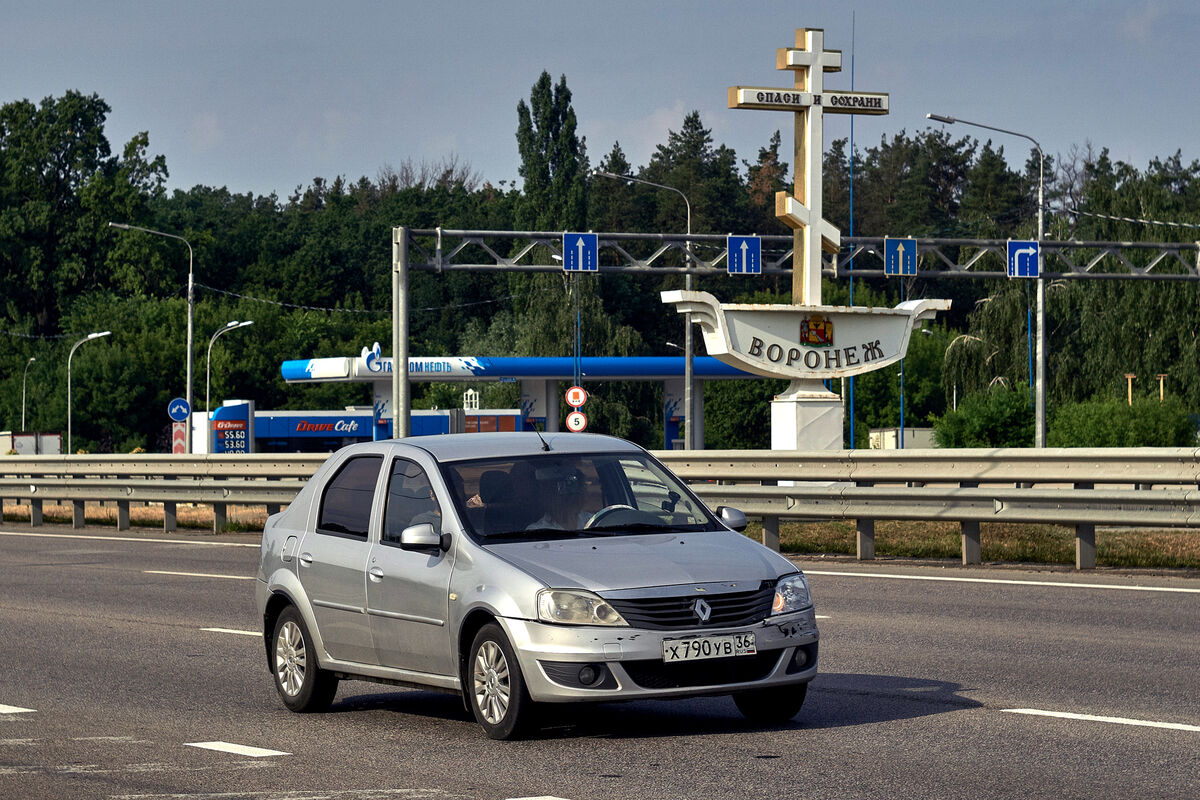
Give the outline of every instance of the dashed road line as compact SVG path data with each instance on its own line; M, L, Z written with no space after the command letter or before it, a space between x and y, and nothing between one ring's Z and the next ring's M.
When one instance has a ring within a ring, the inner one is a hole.
M34 709L24 708L0 704L0 714L8 714L31 713L37 711Z
M867 573L811 570L805 569L804 574L843 577L855 577L902 580L991 584L1045 587L1113 590L1170 593L1200 594L1200 588L1165 587L1048 581L940 576L926 576L883 573Z
M291 755L291 753L221 741L185 743L185 746L211 750L233 754L256 758Z
M249 543L179 539L163 539L136 537L105 536L99 535L77 534L41 533L0 530L0 536L72 539L85 539L89 540L164 544L227 547L260 548L260 543Z
M143 570L143 574L152 574L172 576L209 578L221 579L244 580L255 580L255 576L203 573L195 573L176 571L152 570Z
M214 627L208 627L199 629L202 631L246 636L261 637L262 633L257 631L233 629Z
M1007 713L1058 718L1071 720L1095 722L1185 731L1200 732L1200 725L1161 722L1118 717L1113 717L1025 708L1000 709Z

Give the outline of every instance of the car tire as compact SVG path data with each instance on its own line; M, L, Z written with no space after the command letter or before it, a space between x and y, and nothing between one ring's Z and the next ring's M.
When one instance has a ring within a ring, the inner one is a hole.
M499 625L490 622L476 634L471 646L465 672L465 687L469 706L476 720L491 739L505 740L519 738L531 727L535 711L535 705L528 693L519 664L512 647Z
M324 711L329 708L337 691L338 679L332 674L319 666L312 638L299 611L293 606L288 606L278 617L272 634L271 645L272 674L279 694L285 706L295 712L303 713Z
M757 724L771 725L784 723L792 719L800 710L805 700L808 683L734 693L733 699L740 713L748 720Z

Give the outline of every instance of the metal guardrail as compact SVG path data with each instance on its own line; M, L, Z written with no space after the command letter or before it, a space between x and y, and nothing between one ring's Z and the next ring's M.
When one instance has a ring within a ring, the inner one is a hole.
M961 525L963 564L980 563L980 522L1059 524L1075 528L1077 569L1094 568L1096 525L1200 528L1200 450L1184 448L1136 448L1132 449L1034 449L779 451L661 451L654 454L685 480L709 506L732 505L763 521L764 543L777 549L780 519L855 519L859 559L873 559L875 520L954 521ZM177 503L212 505L215 531L225 527L229 505L266 505L271 512L288 503L327 456L323 454L255 455L239 456L11 456L0 459L0 497L29 504L31 525L42 525L44 501L72 503L73 526L84 526L84 502L99 501L116 504L118 530L128 529L131 503L163 504L165 530L175 530Z
M227 523L228 505L266 505L270 513L289 503L311 475L326 459L328 454L274 454L181 456L150 454L145 455L47 456L11 456L0 458L0 496L29 504L31 525L42 525L44 502L71 503L73 527L83 528L85 502L113 503L117 510L117 530L130 528L129 510L132 503L150 503L163 505L165 531L176 530L178 503L213 506L213 531L221 531Z

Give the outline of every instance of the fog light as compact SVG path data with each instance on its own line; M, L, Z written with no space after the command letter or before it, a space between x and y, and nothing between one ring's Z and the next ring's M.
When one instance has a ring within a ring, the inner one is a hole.
M803 668L808 662L809 658L805 648L797 647L793 656L792 662L794 667L798 669Z
M586 665L579 670L578 678L581 684L585 686L589 686L595 683L599 677L599 671L592 665Z

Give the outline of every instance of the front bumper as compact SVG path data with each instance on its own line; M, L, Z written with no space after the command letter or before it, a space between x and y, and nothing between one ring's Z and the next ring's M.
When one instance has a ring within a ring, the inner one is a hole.
M515 650L531 697L538 702L608 701L681 697L732 692L806 683L816 676L819 635L813 607L801 611L776 617L751 625L717 629L657 630L557 625L512 618L500 619ZM753 631L757 655L668 663L663 662L663 641L671 639L718 636ZM579 679L580 670L591 665L596 680L584 682Z

